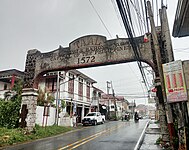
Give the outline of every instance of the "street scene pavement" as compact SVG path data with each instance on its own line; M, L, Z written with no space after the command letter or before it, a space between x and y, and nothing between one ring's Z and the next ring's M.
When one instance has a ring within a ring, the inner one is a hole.
M88 126L84 127L81 129L76 129L75 131L53 137L43 139L35 141L17 145L4 148L2 149L9 150L44 150L42 149L49 150L62 150L66 149L91 150L132 150L136 149L136 146L139 139L145 127L148 122L148 120L141 120L137 123L136 123L132 120L128 121L109 121L103 124L95 126Z
M156 141L160 136L160 131L159 124L156 124L155 121L149 121L149 124L145 131L144 138L142 144L140 148L140 150L160 150L162 149L158 144L157 146Z

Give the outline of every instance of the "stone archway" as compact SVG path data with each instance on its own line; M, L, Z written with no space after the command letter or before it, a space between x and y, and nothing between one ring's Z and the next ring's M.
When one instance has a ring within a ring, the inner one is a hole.
M28 113L27 118L33 118L35 114L35 109L36 107L34 103L35 99L32 104L30 103L31 99L34 99L35 92L32 88L37 88L40 76L49 71L67 70L74 69L90 67L108 65L113 64L124 63L134 61L140 61L144 62L148 64L155 70L156 67L154 57L154 53L152 49L151 44L150 35L148 36L149 42L144 43L144 38L143 36L135 38L137 44L140 50L141 56L136 60L134 52L128 38L120 38L108 40L104 36L98 35L87 35L89 36L84 36L77 39L73 41L68 45L70 46L65 48L61 46L57 49L53 51L46 53L42 53L36 49L28 51L25 68L25 82L24 87L31 90L30 95L26 94L23 98L23 102L27 99L27 103L22 103L22 105L25 104L33 106L34 107L28 107ZM30 124L32 130L32 126L35 125L34 119L27 119L27 128Z

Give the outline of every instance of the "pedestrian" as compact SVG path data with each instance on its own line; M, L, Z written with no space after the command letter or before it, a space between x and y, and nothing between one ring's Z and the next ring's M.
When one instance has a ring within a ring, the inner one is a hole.
M74 113L73 118L73 127L77 127L77 115L78 114Z
M139 118L138 114L139 113L135 112L134 117L135 122L138 122Z

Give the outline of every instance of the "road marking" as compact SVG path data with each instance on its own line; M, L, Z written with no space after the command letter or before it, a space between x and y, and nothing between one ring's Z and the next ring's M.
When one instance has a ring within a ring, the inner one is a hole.
M100 136L111 132L125 125L118 125L120 126L113 127L109 129L105 129L104 131L101 131L97 133L82 139L75 142L67 145L63 147L58 149L59 150L63 150L67 149L71 150L76 148L90 141L95 139L96 138Z

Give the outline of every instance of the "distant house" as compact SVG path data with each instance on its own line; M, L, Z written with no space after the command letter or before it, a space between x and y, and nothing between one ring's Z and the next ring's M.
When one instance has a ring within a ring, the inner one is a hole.
M116 115L115 114L116 112L117 117L121 117L123 111L129 111L127 110L128 108L128 104L129 104L127 100L124 100L126 99L122 96L114 96L111 94L107 94L103 93L100 100L100 104L104 106L106 106L107 110L107 119L109 114L109 117L111 118ZM108 112L109 110L109 113Z
M4 94L12 89L14 85L17 80L22 79L24 78L24 74L23 72L16 69L12 69L8 70L0 71L0 98L4 99L2 98L4 98Z
M133 116L135 111L136 111L136 105L135 101L133 101L129 103L129 111L128 111L131 115L132 116Z
M137 105L136 109L138 113L142 116L146 116L148 112L147 111L147 106L143 104L138 104L140 105Z

